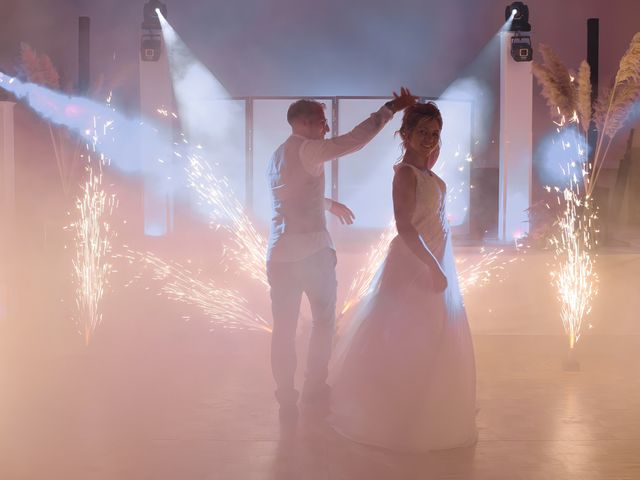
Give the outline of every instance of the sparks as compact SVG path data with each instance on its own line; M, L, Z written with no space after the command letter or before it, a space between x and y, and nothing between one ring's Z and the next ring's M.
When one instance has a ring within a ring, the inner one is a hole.
M392 222L379 238L377 243L372 247L367 256L366 264L358 272L350 287L342 308L340 315L344 315L353 307L358 304L369 291L374 278L383 261L391 242L397 233L395 222ZM471 288L485 286L493 279L499 278L504 270L505 264L514 261L515 259L507 261L500 258L504 250L498 249L486 251L483 247L479 260L470 263L468 258L455 260L459 270L458 277L461 293L467 293Z
M597 292L597 276L594 270L594 260L592 255L593 241L592 223L594 216L590 202L583 202L579 191L572 181L572 187L565 188L562 197L565 204L564 210L558 221L559 233L551 239L555 249L554 257L557 265L557 271L552 272L552 276L561 304L561 317L564 329L569 337L569 348L574 348L581 335L583 321L590 312L592 299Z
M108 121L99 126L101 120L94 116L92 120L92 129L85 132L89 143L85 146L87 163L85 167L88 177L82 189L82 195L76 199L77 219L70 227L74 234L75 256L72 262L73 268L73 280L76 286L75 297L78 324L87 346L102 320L101 304L113 267L111 261L112 242L115 235L109 220L118 204L115 194L107 195L103 187L103 167L109 165L109 159L102 154L93 157L101 137L105 136L114 122Z
M467 293L473 288L478 288L487 285L493 280L500 280L504 272L506 264L515 261L516 257L506 261L500 257L504 250L502 249L495 249L486 251L484 247L480 251L480 258L474 262L469 262L469 257L461 258L456 258L456 263L458 271L458 277L460 290L463 295Z
M106 219L113 211L116 206L116 200L114 196L107 196L102 187L102 173L94 174L92 167L87 167L89 178L83 188L83 195L76 200L76 207L78 211L78 220L72 224L75 240L75 257L73 261L73 276L76 287L75 300L78 311L78 321L87 346L102 318L100 306L112 269L112 265L110 261L111 243L113 236L109 223Z
M225 259L234 263L243 271L266 287L268 286L265 263L267 244L265 239L255 228L225 177L219 177L214 174L211 166L197 155L188 154L187 178L189 187L195 191L202 202L210 208L210 221L212 226L216 228L224 228L231 234L231 243L225 253Z
M580 338L584 320L590 312L593 298L597 293L598 277L594 269L595 260L592 251L595 241L594 221L598 218L594 206L586 190L591 169L588 162L582 162L585 166L582 170L582 179L573 173L571 165L576 164L575 160L570 160L566 169L562 169L569 179L569 185L562 190L555 188L560 206L564 204L564 209L557 219L558 233L550 239L554 249L556 268L551 274L561 305L561 318L564 329L569 338L569 346L572 350ZM587 153L583 149L577 147L576 152L580 159ZM565 126L563 121L561 128Z
M213 328L236 330L253 330L271 332L271 327L268 322L263 319L249 308L248 301L236 290L218 287L211 279L200 279L196 273L176 262L166 262L153 254L127 249L123 257L132 264L140 264L151 270L153 280L161 282L160 292L171 300L195 306L201 310L208 318Z
M349 289L346 299L341 310L340 315L344 315L367 294L371 286L374 276L382 263L392 240L398 232L394 220L384 231L379 238L377 243L371 248L367 256L366 264L359 270Z

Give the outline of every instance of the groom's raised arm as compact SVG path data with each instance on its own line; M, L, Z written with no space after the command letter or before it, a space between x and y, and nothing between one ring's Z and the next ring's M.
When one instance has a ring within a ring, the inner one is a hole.
M393 112L387 106L383 106L376 112L372 114L348 133L327 139L315 140L307 140L303 142L300 148L300 157L305 167L310 171L315 169L327 161L332 160L338 157L358 151L376 136L389 121L393 116Z
M323 163L344 155L358 151L374 138L391 119L395 113L416 102L416 97L411 94L408 89L402 87L399 96L394 91L392 100L386 103L376 112L372 114L348 133L328 139L316 140L307 140L301 144L299 153L302 163L309 172L318 173Z

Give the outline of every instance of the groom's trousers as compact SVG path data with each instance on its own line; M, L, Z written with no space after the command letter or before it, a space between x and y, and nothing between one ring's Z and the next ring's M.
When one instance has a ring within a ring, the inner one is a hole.
M267 261L267 271L272 305L273 327L271 349L271 362L273 375L277 386L276 397L280 404L294 404L299 396L294 383L297 360L296 353L296 332L300 307L303 293L307 294L312 314L312 325L305 377L304 394L318 392L327 388L328 367L335 328L336 297L337 285L335 268L336 264L336 252L330 248L325 248L301 260L288 262Z

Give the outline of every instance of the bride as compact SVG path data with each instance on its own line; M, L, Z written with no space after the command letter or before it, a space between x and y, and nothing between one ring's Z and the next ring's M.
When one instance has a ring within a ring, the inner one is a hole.
M355 441L394 450L425 451L466 446L475 443L475 367L472 341L456 274L450 231L445 212L446 184L432 170L439 156L442 119L439 109L431 102L406 108L400 132L405 155L394 168L393 193L394 212L398 235L392 240L386 258L367 294L335 348L330 423L337 432Z

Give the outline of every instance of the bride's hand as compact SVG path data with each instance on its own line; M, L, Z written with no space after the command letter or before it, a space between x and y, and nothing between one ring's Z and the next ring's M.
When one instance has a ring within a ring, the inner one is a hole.
M415 104L418 97L412 95L408 88L402 87L401 86L400 95L393 91L393 100L385 104L395 113Z

